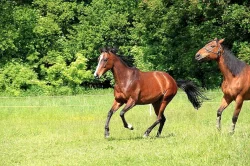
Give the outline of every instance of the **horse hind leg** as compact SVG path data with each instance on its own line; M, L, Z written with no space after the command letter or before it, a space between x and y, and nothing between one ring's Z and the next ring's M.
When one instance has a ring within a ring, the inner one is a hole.
M164 108L162 108L160 106L160 111L159 112L158 117L161 117L160 124L156 137L159 137L160 136L165 123L166 119L164 115L164 111L166 107L170 102L173 98L175 96L171 96L166 99L166 104ZM161 110L162 109L162 112Z
M157 120L148 128L144 134L144 137L148 137L153 128L157 125L160 124L159 128L157 132L157 135L155 136L159 137L160 136L165 123L166 119L163 113L164 113L164 111L169 102L172 100L173 96L169 97L165 100L161 100L154 103L153 104L154 109L157 116Z
M159 119L157 118L156 122L154 122L154 124L149 127L144 134L144 137L148 137L150 133L155 126L160 123ZM155 113L157 116L158 118L159 111L161 104L161 102L163 101L159 100L154 103L152 103L152 104L154 108Z
M165 123L166 119L163 113L161 117L160 124L159 129L158 129L156 137L159 137L161 134L163 127Z
M238 118L239 115L243 104L243 100L242 97L237 97L236 99L236 103L235 110L233 114L232 121L232 126L230 132L232 135L234 132L235 128Z

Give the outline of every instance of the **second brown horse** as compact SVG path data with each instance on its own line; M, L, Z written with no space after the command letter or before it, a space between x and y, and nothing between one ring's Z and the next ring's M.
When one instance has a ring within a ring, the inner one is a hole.
M145 132L144 136L148 136L153 128L158 124L160 124L157 134L157 136L160 136L166 119L163 113L166 107L176 94L179 87L185 91L191 103L193 104L194 108L198 109L201 105L203 96L199 89L190 82L188 81L176 81L168 74L164 72L157 71L147 72L142 72L136 68L127 66L127 65L116 53L113 49L102 49L101 54L98 59L98 65L94 74L95 77L100 78L103 74L109 70L112 72L115 80L114 93L115 99L113 105L108 114L105 126L105 137L109 137L109 123L112 115L124 104L126 104L120 113L121 118L123 122L125 128L133 130L132 125L128 124L125 119L124 114L130 109L136 105L148 104L152 103L157 119Z
M223 75L223 80L221 88L224 95L222 99L221 105L217 111L217 127L220 131L221 127L221 118L223 110L234 100L236 104L232 119L232 126L230 132L234 133L236 123L241 110L242 106L244 100L250 100L250 66L236 58L229 49L223 46L224 39L219 40L216 38L211 41L198 51L195 57L198 61L213 60L217 62L219 68Z

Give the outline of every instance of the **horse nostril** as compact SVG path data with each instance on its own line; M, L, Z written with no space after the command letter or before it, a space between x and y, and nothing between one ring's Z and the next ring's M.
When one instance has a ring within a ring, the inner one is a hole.
M195 56L196 60L197 58L198 60L201 55L200 54L196 54Z

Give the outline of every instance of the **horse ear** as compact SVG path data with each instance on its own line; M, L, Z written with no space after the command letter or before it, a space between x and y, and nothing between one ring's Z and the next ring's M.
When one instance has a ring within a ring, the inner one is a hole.
M99 47L99 52L102 53L106 51L106 48L104 47L100 48Z
M223 43L225 39L224 37L223 39L219 40L219 44Z
M216 39L215 37L214 41L218 41L217 37Z
M116 47L113 47L109 50L113 53L116 54L118 50Z

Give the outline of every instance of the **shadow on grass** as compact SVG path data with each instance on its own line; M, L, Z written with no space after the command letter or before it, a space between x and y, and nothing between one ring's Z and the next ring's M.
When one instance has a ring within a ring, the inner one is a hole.
M132 140L147 140L160 139L164 139L168 138L175 137L175 134L173 133L171 133L165 136L155 137L157 136L147 136L149 137L138 136L126 138L117 138L115 137L105 138L109 141L117 141Z

